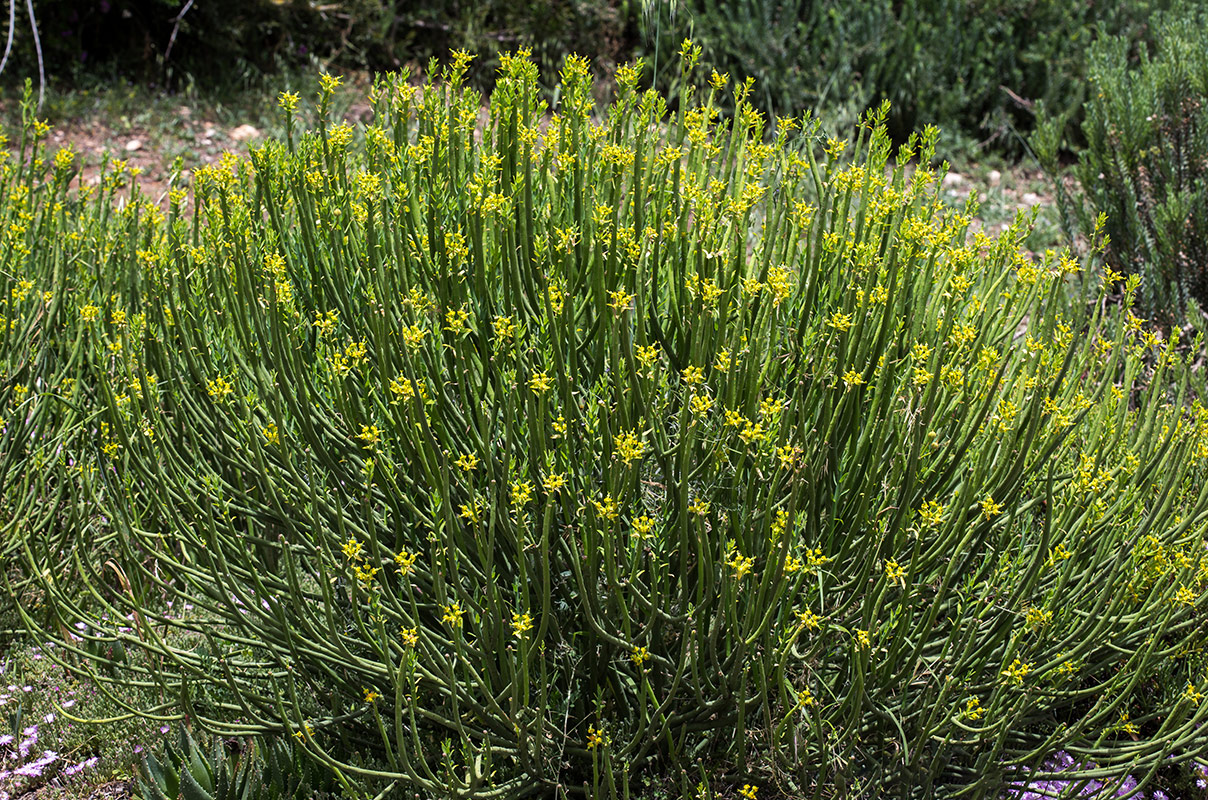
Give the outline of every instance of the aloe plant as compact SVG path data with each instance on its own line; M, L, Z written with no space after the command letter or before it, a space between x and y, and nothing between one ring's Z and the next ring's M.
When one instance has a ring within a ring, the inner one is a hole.
M863 796L884 785L987 797L1025 766L1037 781L1058 749L1100 766L1090 777L1151 777L1159 767L1203 757L1205 560L1205 409L1188 401L1181 347L1118 308L1069 302L1066 280L1097 265L1056 253L1034 262L1022 249L1028 217L995 238L968 230L975 206L950 211L939 203L932 128L892 156L882 108L868 116L855 143L820 139L812 120L780 120L770 141L743 84L719 77L699 101L685 89L672 116L657 93L639 91L640 66L617 71L618 100L597 114L587 63L569 58L553 110L542 105L532 62L508 57L488 107L461 83L470 57L463 54L422 89L395 75L373 87L374 122L360 130L326 118L335 79L324 78L316 130L295 130L296 96L282 95L287 138L197 172L190 190L174 188L166 215L134 190L118 199L114 165L95 196L72 194L52 229L60 243L20 263L33 287L63 299L53 319L39 316L46 373L74 381L67 408L38 397L64 444L23 478L6 471L4 498L42 509L55 536L14 521L6 528L25 578L7 583L39 637L86 622L83 641L62 640L53 654L122 701L130 684L158 691L161 702L130 712L189 720L219 736L285 735L348 780L376 791L491 798L585 786L595 796L625 795L642 774L666 770L684 785L735 783L755 792ZM720 92L733 92L734 118L717 114ZM22 208L8 188L0 193L10 220ZM680 57L690 71L699 52L687 43Z
M166 743L162 760L150 752L143 755L136 784L140 800L282 800L296 796L311 798L322 796L319 792L333 790L333 779L316 771L312 763L298 757L293 749L281 741L235 742L234 756L228 756L227 742L215 741L209 752L197 742L186 727L178 729L176 746Z

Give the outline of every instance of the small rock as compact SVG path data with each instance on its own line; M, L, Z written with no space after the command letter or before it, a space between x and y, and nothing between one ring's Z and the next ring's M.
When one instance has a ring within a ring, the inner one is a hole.
M943 179L942 184L944 188L949 188L954 189L961 186L965 180L963 176L957 173L948 173Z
M184 119L189 119L191 116L191 107L182 105L176 110L179 116Z
M1032 206L1039 205L1041 201L1039 196L1032 192L1024 193L1021 198L1021 202L1026 206Z
M248 124L243 124L229 131L229 136L233 141L242 142L259 137L260 133L258 129Z
M203 134L204 138L211 139L217 135L218 133L217 129L211 126L207 126Z
M990 186L997 186L1001 181L1002 173L997 170L992 170L987 174L987 179Z
M142 149L143 145L142 140L136 138L134 139L130 139L125 145L125 150L128 152L134 152Z

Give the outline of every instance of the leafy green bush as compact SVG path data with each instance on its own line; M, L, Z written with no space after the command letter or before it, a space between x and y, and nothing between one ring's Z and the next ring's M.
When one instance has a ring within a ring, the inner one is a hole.
M853 123L857 115L886 98L893 103L887 123L896 142L925 124L942 124L950 134L994 140L997 147L1011 152L1019 149L1011 130L1032 128L1032 104L1038 101L1075 114L1082 101L1087 49L1097 36L1106 36L1134 46L1147 40L1147 20L1154 10L1170 5L1164 0L1135 0L1107 5L1039 0L886 0L858 3L837 0L651 0L643 25L644 37L665 54L688 32L703 48L703 63L720 71L757 79L751 102L766 112L795 114L807 109L820 109L838 125Z
M220 736L291 735L315 758L376 791L492 798L587 784L593 796L624 796L639 777L656 771L707 791L865 796L886 785L987 794L1063 747L1117 778L1204 756L1206 563L1208 410L1183 404L1188 376L1174 346L1115 309L1067 302L1068 256L1033 263L1019 247L1029 222L1022 217L998 239L967 232L974 208L947 212L939 201L932 128L891 157L885 106L865 120L856 145L818 139L816 123L781 120L774 141L739 84L730 121L719 118L722 85L667 117L662 96L638 91L639 70L618 70L616 103L597 116L589 64L568 58L552 115L540 101L535 64L505 56L485 124L462 57L420 92L399 75L374 86L374 123L360 131L328 119L335 79L323 79L318 126L198 171L191 192L174 187L166 213L125 184L124 164L110 164L97 189L68 189L70 153L4 165L0 206L11 255L1 286L7 307L3 496L7 520L9 588L31 633L59 640L49 654L120 696L131 684L159 698L131 712L188 719ZM686 73L700 51L683 48ZM291 120L299 99L281 96Z
M1208 304L1208 105L1208 17L1202 13L1164 17L1158 25L1154 55L1143 54L1139 66L1129 68L1127 43L1105 39L1092 50L1090 80L1091 93L1082 127L1087 143L1075 170L1083 194L1079 199L1062 195L1067 215L1082 233L1093 229L1097 215L1105 215L1109 245L1106 251L1107 264L1118 273L1140 275L1140 305L1148 315L1170 322L1181 322L1189 299ZM1048 169L1059 176L1063 173L1057 160L1059 115L1054 115L1037 140L1038 150Z

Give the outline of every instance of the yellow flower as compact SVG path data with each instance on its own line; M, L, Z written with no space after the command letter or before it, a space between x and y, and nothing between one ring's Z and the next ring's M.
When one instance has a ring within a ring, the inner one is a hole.
M1040 630L1051 623L1053 616L1053 611L1033 607L1029 607L1025 612L1025 624L1028 629L1034 631Z
M493 329L497 340L511 340L515 336L517 327L513 318L509 316L497 316L493 323Z
M945 506L935 501L925 501L919 509L919 514L924 524L930 527L937 527L941 522L945 510Z
M966 705L962 715L965 719L975 721L981 718L985 714L985 709L981 707L979 698L975 697L971 697L966 701Z
M619 314L629 308L635 296L630 294L621 289L615 291L609 292L610 301L609 306L615 314Z
M620 504L609 493L601 500L593 500L591 501L596 510L597 514L602 518L609 521L613 521L617 519L620 509Z
M639 437L636 431L621 432L614 442L614 449L616 456L622 460L627 466L636 460L640 460L644 455L647 446Z
M275 445L279 444L279 432L276 424L271 422L266 426L262 426L261 432L266 441Z
M363 548L362 544L354 538L349 538L347 542L342 547L342 551L347 558L351 560L360 560L363 556L362 552Z
M829 562L831 558L822 554L821 548L815 548L811 549L806 549L805 553L808 568L812 570L824 565Z
M462 333L467 330L467 326L470 316L464 307L457 309L449 309L446 313L446 325L445 330L456 335Z
M798 693L798 702L801 707L810 707L815 705L816 701L811 691L807 688Z
M323 73L319 76L320 86L320 90L322 94L329 95L333 93L342 83L342 78L338 76L333 76L327 73Z
M567 482L564 473L551 473L544 478L542 484L546 492L552 494L565 487Z
M1011 682L1017 685L1021 685L1024 679L1030 672L1032 668L1030 663L1023 662L1016 657L1010 666L1003 670L1001 674Z
M795 446L785 445L776 449L776 454L783 467L787 469L793 468L802 454L802 448Z
M694 499L688 508L689 512L702 517L708 515L710 508L710 504L706 501L698 497Z
M870 647L870 633L868 630L856 629L855 634L857 642L862 648L866 648Z
M531 498L534 486L529 482L516 481L511 484L512 503L516 508L521 508L528 503Z
M834 138L828 138L824 152L832 158L836 158L843 153L849 143L845 140Z
M637 647L635 646L630 654L630 658L636 666L641 667L650 657L646 647Z
M415 648L418 642L418 631L416 627L412 627L410 628L400 628L400 635L406 648Z
M728 372L732 364L732 359L730 350L726 349L718 352L714 364L714 368L720 372L724 373Z
M904 582L905 574L904 568L898 564L897 560L891 559L885 562L885 572L887 580L894 583Z
M734 578L739 581L753 572L754 561L754 557L745 557L736 551L726 563L734 570Z
M778 539L786 531L789 521L789 515L786 509L781 509L776 512L770 527L773 540Z
M403 550L394 556L394 561L398 568L397 571L399 575L405 576L411 573L418 557L418 553L410 553L405 550Z
M859 386L865 383L862 373L853 369L849 369L843 374L842 379L845 384L848 388Z
M447 623L452 627L460 627L462 624L462 619L464 612L460 607L459 603L456 602L443 606L442 622Z
M767 434L763 427L762 423L755 423L748 421L739 435L745 443L761 442L767 440Z
M1185 605L1189 607L1194 607L1196 600L1194 592L1186 586L1180 586L1172 600L1173 603Z
M691 397L690 404L690 410L694 416L702 416L708 413L713 404L712 398L707 395L698 394Z
M98 318L100 309L96 306L91 304L88 304L80 308L81 319L85 322L92 322Z
M701 368L697 366L689 366L682 371L682 378L685 383L689 385L694 385L704 382L704 376Z
M405 346L409 349L413 350L420 347L428 333L428 330L417 325L413 325L404 328L402 333Z
M373 449L381 438L381 430L375 425L370 426L362 425L361 431L356 437L363 441L365 449Z
M795 612L798 618L802 627L815 631L820 629L821 617L810 610L808 609L801 612Z
M1046 566L1054 566L1057 562L1071 558L1073 554L1067 549L1063 543L1060 543L1051 550L1046 562Z
M317 329L320 336L326 336L333 333L339 317L338 311L328 311L326 315L316 312L316 317L312 325Z
M234 392L233 385L221 376L219 376L208 382L207 392L211 398L217 401L221 401Z
M514 613L511 622L514 637L518 639L522 639L526 637L527 633L533 629L534 625L531 615L527 613Z
M552 379L543 371L532 375L529 381L529 388L536 394L540 394L545 392L552 388Z
M377 692L366 688L364 691L364 698L366 703L372 703L376 701L381 695Z
M360 565L355 568L355 574L358 580L367 586L373 581L378 571L378 568L372 567L367 564Z
M827 321L827 325L841 332L844 332L850 329L852 325L852 315L843 313L836 310Z
M605 746L607 742L602 728L598 728L593 725L588 728L587 745L588 749L594 749Z
M757 800L758 787L750 784L745 784L739 791L740 796L748 800Z
M471 453L464 453L456 460L455 465L463 471L467 472L472 471L477 467L479 460L475 454Z
M642 540L650 538L654 523L653 519L646 515L641 515L632 520L631 526L633 531L633 535Z
M472 502L460 505L459 510L459 516L471 524L476 523L480 520L481 512L481 507L479 499L475 498Z
M987 521L1002 513L1003 507L994 501L991 496L987 495L982 501L980 505L983 516Z

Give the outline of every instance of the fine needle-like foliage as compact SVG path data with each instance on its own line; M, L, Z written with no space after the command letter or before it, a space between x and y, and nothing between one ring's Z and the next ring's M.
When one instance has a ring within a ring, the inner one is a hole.
M742 83L733 89L731 120L717 114L722 80L698 103L685 91L673 116L632 66L618 70L616 101L597 115L587 63L568 58L553 110L540 103L534 65L522 55L505 59L489 107L461 82L470 57L463 55L421 88L396 75L373 88L374 121L362 130L327 119L334 79L324 78L317 127L198 171L190 189L173 189L166 216L110 167L98 190L68 189L71 157L5 163L0 181L5 251L3 492L8 585L31 631L59 642L49 653L123 700L130 685L158 692L162 702L130 712L188 721L220 735L286 734L357 787L428 797L626 796L639 779L659 773L706 792L744 785L746 796L990 796L1061 748L1084 764L1083 778L1151 777L1208 749L1205 656L1208 412L1187 398L1188 372L1176 346L1107 304L1070 304L1066 278L1093 265L1023 253L1024 216L996 239L969 230L973 207L953 212L939 203L932 129L892 155L881 109L864 120L857 142L819 141L809 120L780 120L771 140ZM299 99L282 95L290 120Z

